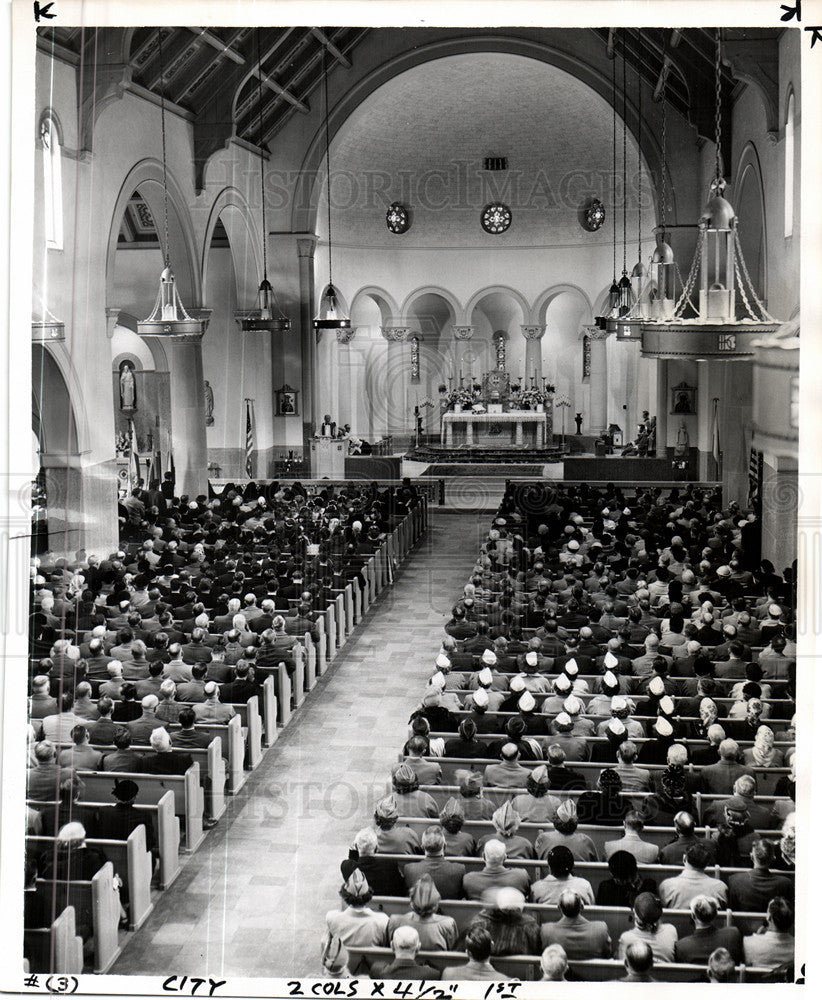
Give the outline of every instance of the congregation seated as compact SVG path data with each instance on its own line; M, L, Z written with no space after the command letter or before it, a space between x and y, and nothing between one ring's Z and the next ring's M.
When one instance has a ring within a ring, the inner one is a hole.
M792 947L792 877L795 838L788 776L770 771L795 762L795 647L787 642L795 613L784 590L757 604L758 595L775 587L770 568L745 553L737 506L720 507L713 493L639 488L631 501L616 487L540 485L546 505L520 507L516 486L509 487L462 594L456 601L409 727L401 765L393 769L394 795L377 805L378 853L418 853L420 819L437 815L420 804L418 783L457 785L459 794L440 799L439 825L423 832L426 859L405 864L406 885L446 907L458 890L437 875L451 859L465 859L461 896L480 908L461 924L469 965L444 971L444 979L482 970L487 977L504 978L488 964L491 955L539 955L543 979L575 979L574 962L615 958L625 962L625 981L654 982L654 967L676 963L704 969L705 981L733 981L737 963L779 965ZM631 926L612 941L607 923L583 916L585 905L630 911ZM742 938L756 913L763 913L762 932ZM744 913L741 925L722 922L719 910ZM603 859L608 872L574 870ZM534 912L534 907L558 907L559 919Z

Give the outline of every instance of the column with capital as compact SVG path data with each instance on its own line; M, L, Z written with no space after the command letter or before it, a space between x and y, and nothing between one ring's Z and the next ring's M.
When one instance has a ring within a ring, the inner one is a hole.
M175 492L178 496L186 494L193 498L208 491L208 466L203 378L202 340L211 310L201 309L189 309L193 318L205 321L202 332L162 338L169 364L171 421L171 450L174 461L176 479Z
M590 400L589 433L600 436L608 428L607 411L608 376L606 346L607 332L596 326L588 326L584 332L590 337Z
M541 341L546 329L545 325L520 325L525 341L525 383L522 388L530 388L532 385L537 388L541 388L542 374L542 354Z
M381 332L387 343L385 368L382 378L376 383L383 387L385 411L385 426L387 434L400 434L405 432L411 427L406 397L408 380L404 343L410 335L410 327L390 324L381 327Z
M315 390L315 380L317 376L317 336L313 327L315 309L314 256L318 238L310 234L296 239L299 264L301 360L301 377L303 436L305 442L312 435L314 429L322 420L322 402Z
M469 376L472 372L472 362L466 359L466 355L470 352L471 348L470 342L473 336L474 328L469 325L454 325L452 331L454 336L455 380L454 386L459 387L461 380L464 387L469 387L471 380Z

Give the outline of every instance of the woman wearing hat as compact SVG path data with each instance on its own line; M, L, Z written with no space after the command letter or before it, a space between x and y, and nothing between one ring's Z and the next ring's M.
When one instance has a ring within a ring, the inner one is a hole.
M462 829L465 821L465 813L459 800L452 796L447 800L440 813L439 818L445 840L445 855L453 857L470 857L476 855L477 847L475 839L469 832Z
M616 851L608 860L608 868L612 878L601 881L596 894L596 906L607 906L632 907L637 897L643 893L656 894L657 888L654 880L640 875L636 857L628 851Z
M579 821L583 825L587 824L611 826L621 826L625 817L632 808L629 798L621 796L622 781L618 773L612 768L604 768L599 774L596 791L589 790L582 793L577 801L577 810Z
M476 771L458 770L455 775L459 787L462 807L466 820L490 820L495 810L493 804L482 796L483 782L483 774Z
M478 849L481 854L486 843L491 840L497 840L505 846L507 859L534 859L534 850L531 841L517 834L522 819L510 802L506 802L493 813L491 820L494 828L493 832L486 835L479 840Z
M341 887L339 893L345 906L342 910L336 909L328 911L326 918L327 931L329 938L336 938L343 946L382 947L387 943L388 916L382 912L373 910L368 906L373 894L365 877L359 869L355 869L349 878ZM369 968L368 960L360 956L355 956L349 963L350 971L354 973L363 968L366 972Z
M493 955L534 954L540 952L540 938L539 925L534 916L524 911L525 897L521 891L513 887L502 887L497 890L490 905L484 906L471 922L465 936L478 929L484 929L491 935Z
M624 960L627 947L634 942L644 942L651 947L656 962L669 963L674 961L676 944L678 937L676 929L672 924L662 922L662 904L657 896L649 892L642 892L636 898L633 905L634 927L622 933L619 940L617 957Z
M420 782L417 774L407 763L403 763L392 772L392 784L400 815L407 817L428 817L433 818L438 815L438 810L435 802L431 795L419 789Z
M394 931L399 927L412 927L418 932L421 950L434 950L449 951L455 948L458 936L458 928L454 918L438 912L441 899L439 892L429 873L424 873L410 890L410 910L405 913L392 915L389 919L387 935L389 942L393 937Z
M559 799L549 794L550 783L547 766L540 765L530 771L526 784L525 792L515 796L511 803L523 822L549 823L554 821L558 809L561 803Z
M657 790L645 800L643 810L646 823L656 826L672 826L674 816L682 810L696 816L696 809L691 792L687 789L684 765L680 763L669 763L659 778Z

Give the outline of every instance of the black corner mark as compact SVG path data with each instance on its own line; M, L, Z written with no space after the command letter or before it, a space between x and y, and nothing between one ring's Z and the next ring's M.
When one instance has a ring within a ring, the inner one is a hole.
M798 22L801 22L801 0L795 0L795 5L785 4L781 4L781 10L785 12L781 16L780 20L784 22L792 19L795 17Z
M50 19L56 18L56 13L51 13L49 12L54 5L54 0L41 7L39 0L34 0L33 4L34 16L36 22L39 23L41 18Z
M818 25L820 26L806 27L803 30L807 32L812 32L811 43L810 47L812 49L817 41L822 39L822 25Z

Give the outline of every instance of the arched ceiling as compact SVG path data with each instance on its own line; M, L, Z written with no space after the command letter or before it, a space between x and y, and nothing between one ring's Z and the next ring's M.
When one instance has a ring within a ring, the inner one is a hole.
M518 55L494 52L447 56L398 74L363 100L338 131L331 144L333 240L338 246L549 246L612 243L613 112L609 104L582 81L554 66ZM480 228L481 209L497 199L512 208L513 222L505 234L489 235ZM637 146L631 134L627 134L628 240L636 236ZM605 203L609 217L599 233L586 232L579 224L579 207L594 195ZM412 227L406 235L392 235L385 223L385 209L396 199L411 209ZM649 175L642 168L645 237L653 224ZM621 242L622 127L617 134L618 159L617 224ZM507 171L484 170L484 157L506 157ZM325 192L318 213L321 236L327 236Z

